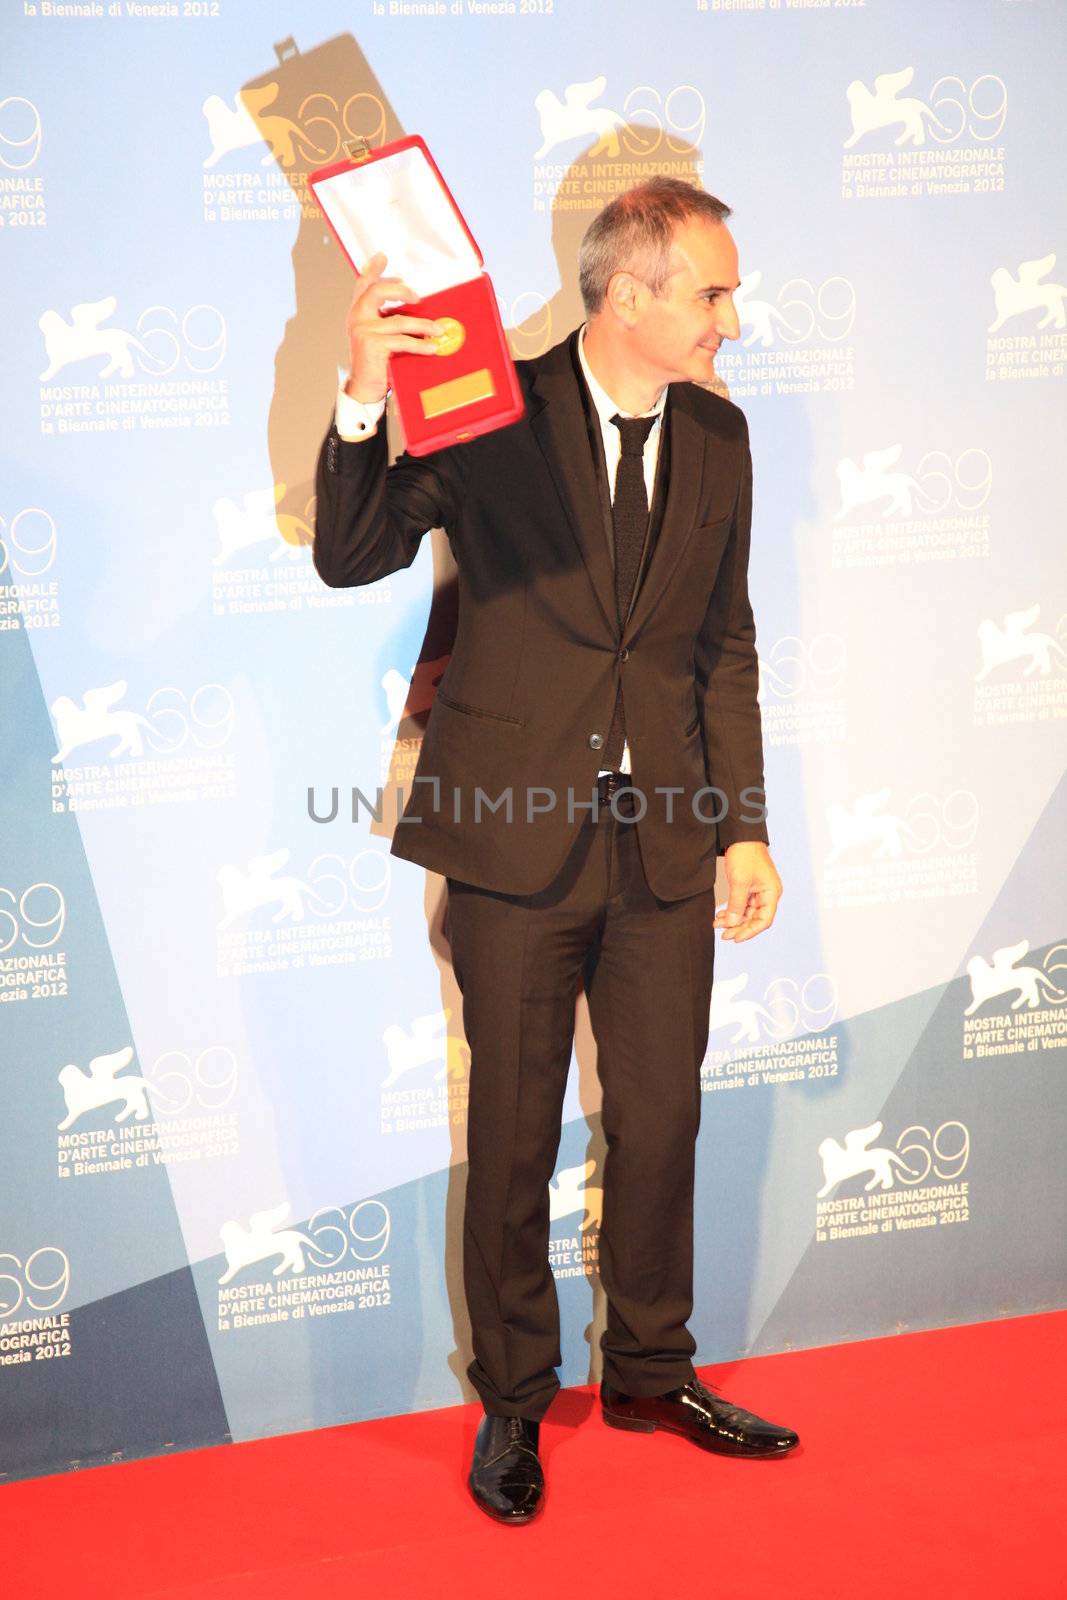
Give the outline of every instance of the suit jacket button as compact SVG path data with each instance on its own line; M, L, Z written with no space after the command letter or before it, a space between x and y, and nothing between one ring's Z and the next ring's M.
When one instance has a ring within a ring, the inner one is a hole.
M630 651L629 647L623 647L618 655L618 659L622 664L628 661L630 657Z
M588 742L589 746L595 750L600 750L604 744L604 735L595 732L589 735Z

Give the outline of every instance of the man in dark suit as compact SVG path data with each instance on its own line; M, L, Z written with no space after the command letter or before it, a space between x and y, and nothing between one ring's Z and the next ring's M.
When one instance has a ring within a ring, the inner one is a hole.
M351 366L319 461L314 562L331 586L369 583L412 562L427 529L443 526L458 562L459 612L456 642L433 708L393 852L447 876L450 941L471 1057L463 1272L475 1355L468 1372L485 1405L469 1481L477 1504L503 1522L528 1521L544 1493L537 1427L558 1387L559 1314L548 1256L549 1181L555 1168L579 981L585 982L603 1092L604 1194L599 1267L607 1298L601 1394L603 1420L622 1429L674 1431L718 1453L776 1457L795 1447L798 1436L731 1404L697 1378L692 1365L694 1155L708 1027L715 930L740 943L770 926L782 888L767 847L755 632L747 587L752 465L744 413L706 388L721 339L737 337L737 254L720 200L665 176L635 186L598 213L580 246L579 275L587 323L539 358L518 364L526 416L511 427L388 468L382 416L390 354L425 350L436 324L382 305L417 297L372 257L349 311ZM729 905L714 909L716 861L724 853Z

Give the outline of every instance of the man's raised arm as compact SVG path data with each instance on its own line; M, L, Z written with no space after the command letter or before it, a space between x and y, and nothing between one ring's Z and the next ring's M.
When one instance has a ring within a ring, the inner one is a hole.
M316 475L316 507L313 561L319 575L330 587L362 586L412 563L422 536L431 528L455 524L461 490L454 453L444 450L419 460L403 454L390 470L385 430L378 425L388 390L388 358L399 350L425 353L427 340L440 331L434 321L403 314L381 315L383 303L418 298L400 279L382 277L386 257L380 253L373 256L360 276L346 322L350 348L350 375L338 399L336 416L322 445Z

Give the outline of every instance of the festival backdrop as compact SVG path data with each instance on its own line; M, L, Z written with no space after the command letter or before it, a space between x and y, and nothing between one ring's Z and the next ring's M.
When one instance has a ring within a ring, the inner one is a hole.
M457 600L447 541L434 531L411 567L365 589L327 590L311 566L314 461L331 414L353 276L307 193L306 176L354 137L425 136L482 250L517 357L541 353L577 325L576 243L607 198L653 171L689 176L733 205L742 336L718 357L720 386L748 415L756 472L751 581L757 615L772 851L787 888L775 928L751 944L719 946L703 1085L694 1330L703 1362L1039 1310L1064 1301L1065 1176L1067 575L1063 559L1067 219L1058 165L1064 139L1064 7L1051 0L662 0L654 8L625 0L22 0L5 8L0 76L0 250L5 280L0 575L3 772L0 838L0 1473L14 1476L459 1402L469 1353L459 1268L468 1055L448 952L442 881L389 857L388 841L452 639ZM594 1378L603 1301L596 1270L603 1151L593 1042L582 1002L550 1223L568 1383Z

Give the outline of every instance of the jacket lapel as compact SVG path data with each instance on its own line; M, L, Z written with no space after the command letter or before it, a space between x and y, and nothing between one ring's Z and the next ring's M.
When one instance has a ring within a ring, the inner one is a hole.
M696 523L704 468L705 432L687 408L683 385L670 385L665 419L669 432L669 475L664 512L650 560L627 623L625 639L634 638L664 593Z
M586 421L570 351L573 334L542 357L532 390L544 403L540 410L531 409L530 425L550 471L572 533L611 633L617 634L614 574L592 452L588 438Z
M543 404L529 407L529 424L543 453L580 554L611 633L618 634L610 526L605 530L604 513L571 351L576 332L547 352L538 364L531 391ZM669 479L662 521L646 571L624 631L627 638L634 637L664 593L695 525L704 469L705 432L686 405L685 384L669 387L665 421L669 431Z

